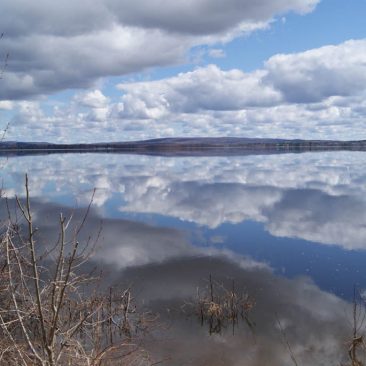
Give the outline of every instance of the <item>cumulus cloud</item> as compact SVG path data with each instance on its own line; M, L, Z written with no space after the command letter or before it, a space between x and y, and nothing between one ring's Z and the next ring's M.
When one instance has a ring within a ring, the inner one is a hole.
M249 73L236 69L225 71L214 65L210 65L166 79L156 81L118 84L124 94L120 103L113 108L113 116L123 120L143 119L158 123L166 121L166 125L174 126L176 134L201 135L240 135L257 137L278 136L313 138L359 138L364 132L363 122L365 114L366 76L366 40L353 40L334 46L327 46L301 53L273 56L265 63L263 68ZM177 129L177 121L183 126L182 130Z
M194 46L229 40L236 36L266 27L275 15L291 11L302 14L312 11L320 0L263 0L255 2L234 0L196 1L128 1L100 0L64 1L62 5L44 1L31 2L23 0L4 0L1 5L0 22L5 36L1 46L9 53L11 57L0 93L0 99L19 99L69 88L90 87L97 78L113 75L121 75L142 70L146 68L182 62L187 52Z
M14 103L12 101L4 100L5 101L0 101L0 109L5 110L12 110L14 107Z
M190 1L180 0L174 2L154 0L148 2L144 0L138 0L132 3L128 1L117 1L115 0L110 2L117 15L121 22L136 26L140 26L163 29L167 31L192 34L207 35L225 31L246 22L257 22L266 21L276 14L291 10L301 13L306 13L312 11L319 0L276 0L274 1L262 0L254 2L250 1L234 0L225 1L219 0L210 1L206 0Z
M107 120L110 112L109 100L100 90L96 89L95 90L78 94L73 98L75 103L79 106L89 108L89 110L85 116L85 120L88 120L92 122L102 122Z
M171 78L158 81L120 84L119 88L127 93L122 99L127 109L129 102L133 104L141 103L147 112L152 102L163 110L168 110L173 113L181 112L190 113L204 110L227 111L249 109L253 107L266 107L290 103L320 103L330 97L355 97L366 91L366 40L359 40L346 42L336 46L328 46L296 54L272 56L265 64L263 69L248 73L237 70L224 71L213 65L196 69L192 72L183 73Z
M76 95L74 99L83 106L95 108L101 108L105 107L108 103L108 98L104 96L102 92L100 90L96 89L95 90L80 94Z
M309 103L320 102L328 97L337 96L353 96L358 95L366 90L366 40L352 40L336 46L327 46L297 54L281 55L277 55L270 58L265 64L265 68L268 72L266 79L275 89L280 91L288 102L301 103Z
M106 140L127 140L174 136L228 136L305 138L360 139L364 134L364 120L366 112L366 68L366 40L351 40L335 46L327 46L301 53L273 56L265 62L263 68L247 73L239 69L223 70L213 64L161 80L120 83L117 87L123 92L119 101L106 98L102 91L95 88L75 96L69 104L55 103L53 110L48 107L46 113L39 102L12 102L14 116L8 136L13 139L22 139L27 136L34 141L43 140L73 142L87 142L100 141L100 130ZM109 57L105 57L101 62L110 63ZM145 52L146 48L142 46L136 52ZM74 72L88 72L86 67ZM2 102L8 109L10 101ZM29 78L25 77L23 81L28 84ZM25 104L34 108L24 108ZM23 85L20 80L17 87Z
M176 62L182 58L189 44L186 39L178 42L173 35L164 34L159 30L147 31L113 24L110 28L92 33L81 34L68 37L59 37L40 34L33 34L15 39L6 38L3 46L13 56L3 80L0 98L17 99L28 97L37 94L46 94L58 90L82 87L90 87L97 78L110 75L120 75L140 71L147 67L161 66Z
M119 75L140 71L147 68L183 62L188 52L193 46L204 45L211 58L224 56L217 43L260 28L266 27L274 16L290 11L302 14L309 12L316 6L318 0L263 0L256 2L232 0L228 3L221 0L165 3L158 1L119 2L110 0L72 2L67 0L62 8L44 1L35 4L19 0L4 3L0 16L5 32L1 47L10 52L11 60L1 82L0 97L0 110L11 111L13 118L7 135L9 139L46 140L64 142L92 142L100 140L102 130L104 140L127 140L171 136L195 136L199 135L265 137L357 139L364 135L364 122L366 111L366 59L366 40L351 40L338 45L330 45L300 53L275 55L267 60L261 69L246 73L239 69L223 70L213 64L162 80L141 82L126 82L117 86L123 93L120 100L108 99L95 85L96 79L109 75ZM72 98L71 104L54 103L26 102L13 101L68 88L92 88Z
M149 117L151 109L159 108L161 114L169 112L184 113L192 113L209 110L217 111L236 110L259 106L269 106L278 103L282 96L271 87L262 83L263 71L247 74L239 70L222 71L216 65L210 65L172 78L160 81L120 84L119 88L127 93L122 99L122 109L119 116L132 118L134 114L125 114L124 111L129 108L129 104L138 105L145 110L145 116ZM136 114L137 118L142 114Z

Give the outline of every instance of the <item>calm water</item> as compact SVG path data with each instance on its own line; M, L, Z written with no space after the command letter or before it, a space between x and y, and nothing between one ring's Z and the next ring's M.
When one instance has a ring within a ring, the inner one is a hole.
M110 285L132 286L138 301L145 307L159 314L160 329L147 339L145 346L154 361L167 365L295 365L291 357L292 351L299 365L337 365L347 357L348 341L352 339L352 306L354 286L362 296L366 289L366 158L364 153L332 152L262 156L171 158L118 155L60 155L1 159L1 176L5 194L10 198L24 195L24 174L28 171L33 207L44 238L53 238L58 213L73 211L76 219L84 212L96 187L95 194L87 224L88 232L95 234L102 227L98 250L93 260L102 266ZM233 330L229 323L217 332L210 330L210 324L202 324L196 315L193 306L198 291L204 294L210 276L218 287L230 288L234 282L236 291L248 295L254 305L249 316L250 322L240 320Z

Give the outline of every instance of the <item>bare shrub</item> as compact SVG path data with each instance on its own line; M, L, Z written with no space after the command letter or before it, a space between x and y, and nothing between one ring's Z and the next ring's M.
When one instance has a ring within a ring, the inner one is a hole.
M37 230L34 225L30 202L28 179L26 175L26 197L23 203L17 198L17 206L20 213L20 219L14 220L8 209L8 221L2 223L0 250L0 365L40 365L44 366L65 365L88 365L141 364L146 355L140 346L139 341L153 319L150 314L137 312L130 289L120 290L110 288L107 292L97 293L96 284L99 277L85 271L85 265L93 251L93 243L89 241L81 245L78 240L78 235L86 220L90 204L81 223L71 228L71 221L61 214L59 218L59 237L56 245L43 247L37 242Z
M365 330L366 308L365 299L357 290L354 286L353 304L352 311L352 318L350 322L352 329L352 339L346 343L348 347L348 354L349 362L345 365L341 364L341 366L364 366L366 357L366 346L364 338Z

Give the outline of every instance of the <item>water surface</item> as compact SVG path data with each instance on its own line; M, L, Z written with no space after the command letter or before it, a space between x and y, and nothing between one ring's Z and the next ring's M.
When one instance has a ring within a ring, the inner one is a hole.
M293 365L292 352L300 365L337 365L347 357L347 341L352 339L352 307L354 287L361 296L366 286L366 160L363 152L328 152L300 154L172 158L126 155L81 154L17 157L1 160L3 193L12 201L14 195L24 196L24 174L29 174L33 209L42 230L40 236L44 241L54 236L59 212L74 213L75 221L82 215L96 189L87 223L87 233L96 235L101 226L102 232L93 261L104 268L110 286L133 286L138 302L159 315L160 330L147 338L145 346L154 362L171 365ZM250 314L250 324L243 319L233 328L227 323L218 331L212 331L209 324L201 324L194 309L198 289L203 294L208 288L210 275L216 286L230 289L234 282L236 291L249 296L253 304Z

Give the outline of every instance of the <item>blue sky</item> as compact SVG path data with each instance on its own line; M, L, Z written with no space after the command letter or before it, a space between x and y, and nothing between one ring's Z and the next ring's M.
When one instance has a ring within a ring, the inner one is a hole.
M264 0L256 1L234 0L197 0L193 1L139 0L132 2L125 0L65 0L61 5L48 1L4 0L1 5L0 22L4 36L0 42L2 57L9 53L9 60L0 83L0 127L11 124L6 136L8 140L71 142L116 141L171 136L222 136L366 139L365 119L366 111L366 44L364 20L366 12L366 0Z

